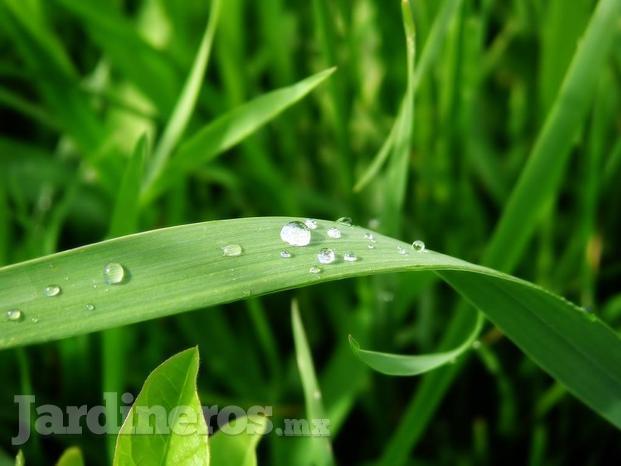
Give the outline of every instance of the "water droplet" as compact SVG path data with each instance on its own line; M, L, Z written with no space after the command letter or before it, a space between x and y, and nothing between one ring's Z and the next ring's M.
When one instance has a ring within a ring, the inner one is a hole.
M222 247L223 255L225 256L234 257L239 256L242 254L243 250L241 245L237 244L229 244Z
M352 226L352 219L349 217L341 217L336 220L336 223L346 226Z
M367 246L369 250L370 249L374 249L375 248L375 244L373 242L369 242Z
M317 220L309 218L305 220L304 223L309 229L313 230L317 228Z
M33 324L37 324L39 322L39 318L37 317L33 317L32 319L31 317L31 321Z
M24 316L24 315L21 310L15 309L13 309L6 312L6 320L14 322L18 322L23 320Z
M425 250L425 244L424 242L420 240L417 240L412 243L412 248L417 252L424 252Z
M364 238L370 241L376 242L375 241L374 235L371 232L367 232L364 234Z
M330 264L334 262L336 258L336 255L333 249L327 248L322 248L318 254L317 255L317 259L319 263L324 264Z
M95 310L95 306L94 305L89 303L90 304L86 304L84 308L86 309L84 310L91 312L89 311L93 311Z
M311 240L311 232L307 225L298 221L293 221L284 225L281 230L280 235L281 239L288 244L295 246L305 246L309 244Z
M398 245L397 250L400 255L409 255L407 250L404 248Z
M344 253L343 256L344 261L349 262L354 262L358 260L358 258L356 254L355 253L351 251L348 251Z
M121 284L125 277L125 268L120 264L115 262L106 264L103 271L105 283L109 285Z
M280 257L283 258L291 258L292 256L292 254L287 250L281 250L280 253Z
M330 238L337 239L341 238L341 232L338 228L334 228L334 227L327 230L327 234Z
M310 273L315 274L319 274L323 271L322 270L320 267L316 266L311 266L309 270Z
M61 289L59 286L55 285L50 285L46 287L45 286L44 292L45 296L50 297L55 297L61 294Z

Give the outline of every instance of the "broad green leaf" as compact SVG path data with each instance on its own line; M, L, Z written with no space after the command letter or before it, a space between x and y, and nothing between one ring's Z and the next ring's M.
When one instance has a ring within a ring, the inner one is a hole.
M166 188L173 184L185 175L235 145L286 109L304 97L334 72L336 68L330 68L307 78L295 84L262 95L226 113L207 125L179 147L178 151L173 157L168 164L166 175L155 179L153 185L148 187L144 191L144 200L149 201Z
M293 301L292 306L292 326L298 370L301 378L305 402L307 419L310 423L312 429L314 420L323 420L327 418L323 405L322 394L318 382L311 352L299 311L297 301ZM310 438L312 444L311 453L305 453L305 464L314 465L330 465L334 464L334 460L329 436L314 436Z
M221 0L214 0L211 4L209 19L198 51L195 57L193 66L169 120L154 153L147 179L147 186L160 175L164 169L169 157L183 134L189 121L197 101L202 81L206 71L220 12Z
M481 313L476 314L476 321L472 330L460 345L451 350L442 352L416 355L403 355L380 352L361 349L357 341L351 335L349 338L352 349L358 358L363 362L375 370L388 375L401 376L412 376L421 374L432 370L447 364L455 362L457 358L470 349L477 338L482 327L484 319Z
M432 251L416 252L406 243L378 234L376 248L368 250L363 228L346 227L340 240L330 238L324 233L334 222L319 221L310 246L293 248L294 257L287 259L279 257L283 244L279 236L281 227L292 217L267 217L216 221L157 230L119 238L10 266L0 269L0 310L20 309L22 320L0 320L0 348L7 348L82 334L271 292L351 277L391 272L433 270L478 307L532 358L589 406L617 426L621 426L621 342L615 333L595 317L541 288L512 276ZM357 252L360 260L353 262L340 261L324 266L321 273L310 273L308 269L316 263L319 247L333 247L340 256L346 250ZM103 280L103 267L110 262L120 263L125 269L125 280L120 284L106 285ZM44 296L44 287L56 283L62 284L62 293L52 298ZM222 248L228 245L241 245L242 253L237 256L224 256ZM480 298L486 293L490 293L487 301ZM89 303L95 308L86 310Z
M57 463L57 466L84 466L84 462L81 450L77 447L71 447L64 451L62 455Z
M212 436L209 444L211 464L219 466L257 466L256 449L258 444L266 432L269 420L263 416L254 415L237 419L231 421Z
M209 466L208 431L196 387L196 380L199 364L199 356L196 347L175 355L156 368L147 378L119 433L113 464L115 466L141 466L147 464L178 466Z

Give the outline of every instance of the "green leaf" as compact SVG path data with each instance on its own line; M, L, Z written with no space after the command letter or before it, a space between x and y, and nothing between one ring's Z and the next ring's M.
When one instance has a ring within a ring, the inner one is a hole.
M292 325L295 347L297 364L301 379L304 392L307 419L311 424L311 429L313 420L322 420L327 419L322 400L322 394L318 383L311 352L301 318L299 312L297 301L293 301L292 306ZM330 465L334 464L334 460L329 437L325 436L314 436L310 438L314 447L305 456L306 464L313 465Z
M268 426L268 419L263 416L254 415L233 420L223 427L210 438L210 446L211 464L219 466L257 466L256 449L258 444L265 433ZM239 431L243 425L243 430Z
M401 376L412 376L421 374L443 366L443 365L455 362L457 358L470 349L477 338L482 327L484 320L481 313L476 313L476 321L472 330L461 344L452 350L442 352L409 356L405 355L386 353L361 349L357 341L350 335L349 337L351 348L359 359L370 367L377 371L388 375Z
M293 218L269 217L216 221L157 230L119 238L18 264L0 269L0 310L19 309L23 314L23 321L0 320L0 349L77 335L276 291L352 277L391 272L433 270L482 311L539 364L593 409L621 428L621 342L615 333L595 317L543 289L515 277L432 251L417 253L406 243L378 234L376 248L368 250L363 228L346 227L340 240L330 239L324 232L335 223L321 220L310 247L293 248L294 258L282 259L279 253L283 245L279 237L281 226ZM354 262L339 261L324 267L320 274L309 273L309 268L317 263L316 255L320 246L335 248L339 255L346 250L356 251L361 259ZM126 278L120 285L106 285L103 281L103 267L110 262L119 262L126 269ZM52 298L44 296L45 285L62 284L62 294ZM233 257L223 255L222 246L240 244L243 254ZM86 304L94 304L95 310L85 310ZM400 254L397 248L404 248L408 254Z
M20 450L17 455L15 461L15 466L25 466L26 462L25 463L25 458L23 452Z
M196 380L199 364L199 356L196 347L175 355L156 368L147 378L119 433L113 464L115 466L126 466L150 464L177 466L209 466L208 432L196 387Z
M334 72L336 68L330 68L307 78L295 84L267 93L239 106L210 123L180 146L178 151L168 164L166 175L155 179L152 185L145 187L143 195L145 201L151 200L166 188L171 186L182 177L238 143L282 112L305 96Z
M57 466L84 466L84 462L81 450L77 447L73 447L66 449L57 463Z

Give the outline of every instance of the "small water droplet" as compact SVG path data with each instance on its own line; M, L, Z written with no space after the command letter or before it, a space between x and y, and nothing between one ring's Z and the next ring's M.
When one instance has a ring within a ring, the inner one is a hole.
M291 258L292 256L292 254L287 250L281 250L280 253L280 257L283 258Z
M223 255L225 256L232 257L236 257L242 255L243 251L242 246L238 244L229 244L222 247Z
M404 248L398 245L397 250L400 255L409 255L407 250Z
M424 242L420 240L417 240L412 243L412 248L417 252L424 252L425 250L425 244Z
M375 248L375 244L373 242L369 242L367 246L369 250L370 249L374 249Z
M338 228L334 228L334 227L327 230L327 234L330 238L337 239L341 238L341 232Z
M84 310L91 312L89 311L94 311L95 309L95 305L88 303L90 304L86 304L84 308L86 309Z
M305 220L304 223L309 229L313 230L317 228L317 220L309 218Z
M324 264L330 264L334 262L336 258L336 255L333 249L327 248L322 248L318 254L317 255L317 259L319 263Z
M370 241L371 241L375 242L375 238L372 232L367 232L364 234L364 238Z
M309 272L313 274L319 274L323 271L322 270L320 267L316 266L312 266L309 268Z
M288 244L295 246L305 246L309 244L311 240L311 232L308 226L301 222L297 221L292 221L283 226L280 232L281 239Z
M346 226L352 226L352 219L349 217L341 217L336 220L336 223Z
M13 309L6 312L6 320L13 322L18 322L23 320L24 316L24 315L21 310L17 309Z
M352 251L348 251L344 253L343 256L344 261L349 262L354 262L358 260L358 258L356 254Z
M47 285L49 286L45 287L44 292L45 296L50 297L55 297L59 295L60 295L61 291L60 287L56 285Z
M109 285L121 284L125 278L125 270L123 266L119 263L113 262L105 265L103 273L105 283Z
M39 322L39 318L37 317L33 317L32 319L31 317L31 321L33 324L37 324Z

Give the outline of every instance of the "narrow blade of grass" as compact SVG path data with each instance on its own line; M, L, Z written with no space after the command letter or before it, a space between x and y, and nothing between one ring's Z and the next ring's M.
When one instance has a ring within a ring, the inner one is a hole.
M0 310L20 309L21 319L0 321L0 348L14 347L91 332L271 292L351 277L400 271L433 270L481 310L540 365L589 406L616 426L621 427L621 342L618 335L594 316L541 288L503 273L431 251L399 254L399 248L409 248L409 244L378 234L375 249L368 249L363 228L349 227L340 239L328 238L325 232L334 222L319 221L310 247L295 248L295 257L286 260L280 257L282 242L279 237L281 226L293 218L269 217L216 221L164 229L123 237L14 265L0 269ZM322 273L311 273L308 269L316 264L318 247L333 247L340 254L346 250L359 252L359 260L352 262L340 261L323 267ZM102 268L109 262L121 263L126 273L124 282L116 285L105 285ZM49 298L43 292L44 288L66 275L70 279L63 283L62 294ZM242 253L236 256L224 256L222 248L228 245L241 245ZM96 309L84 308L90 302Z

